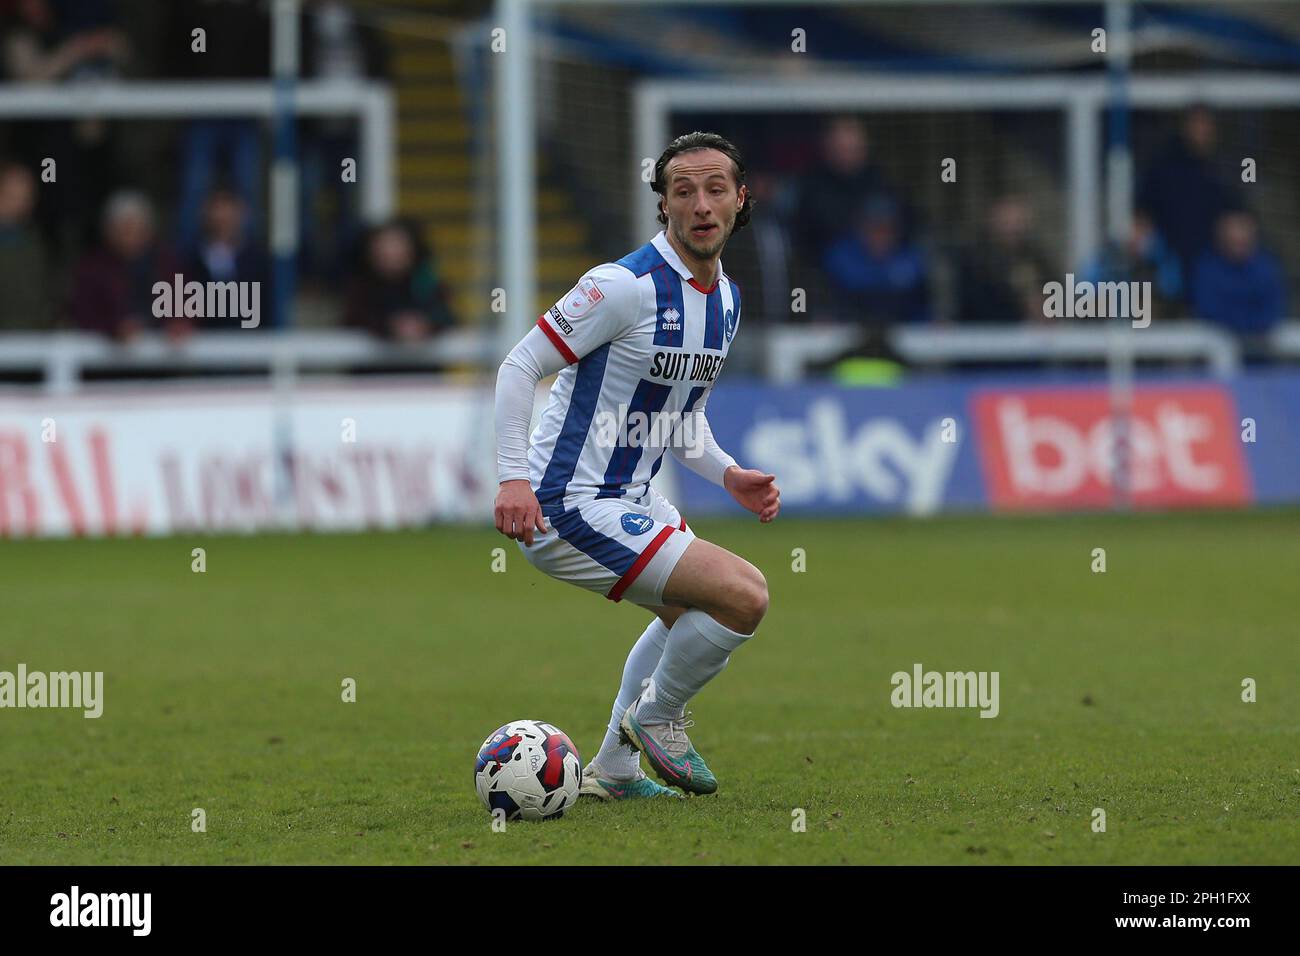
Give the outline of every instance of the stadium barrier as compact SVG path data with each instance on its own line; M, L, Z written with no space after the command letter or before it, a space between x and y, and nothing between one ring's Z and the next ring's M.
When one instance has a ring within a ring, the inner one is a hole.
M299 387L290 393L272 386L205 387L156 385L143 389L113 389L107 394L0 396L0 536L94 536L288 530L353 530L418 526L432 520L483 520L489 515L496 484L490 400L483 386L385 384Z
M0 393L0 536L17 537L402 528L438 521L487 522L496 488L491 386L480 381L429 386L405 380L295 387L158 385L85 391L78 394ZM740 461L778 474L785 514L933 514L946 511L1061 511L1112 507L1112 418L1108 387L1101 375L1005 375L932 379L881 390L817 384L777 387L757 382L723 382L710 399L709 418L716 437ZM1133 508L1224 507L1300 502L1300 422L1289 412L1300 406L1300 372L1253 371L1226 381L1143 375L1134 389L1130 434ZM739 514L726 493L670 462L655 481L688 515Z
M377 339L359 329L301 330L274 333L246 332L203 332L177 342L157 333L145 333L129 343L116 343L97 335L76 332L0 334L0 372L40 373L44 390L61 395L78 389L87 371L100 374L258 372L291 382L299 373L338 369L397 368L424 369L463 365L477 368L495 364L493 338L478 329L465 328L448 331L426 342L399 345Z
M778 474L785 513L888 513L927 515L949 510L1056 511L1110 508L1120 503L1113 483L1114 421L1109 386L1103 375L987 375L934 379L886 389L859 389L813 384L776 388L755 384L719 386L709 402L709 423L720 444L747 465ZM1221 381L1145 374L1135 386L1127 423L1130 496L1124 503L1136 508L1226 507L1300 502L1300 422L1288 411L1300 406L1300 373L1268 369ZM725 492L690 473L679 474L678 504L687 515L735 511Z
M483 329L465 327L446 332L424 343L398 345L377 340L362 331L349 329L296 330L274 333L204 332L177 343L160 334L146 334L126 345L85 333L0 333L0 372L39 374L47 391L64 394L77 388L86 372L111 373L261 372L284 375L341 368L396 368L426 369L468 365L493 372L500 359L500 337ZM899 326L889 331L889 344L903 359L918 365L969 362L999 362L1109 360L1114 343L1105 325L1098 323L1035 328L1020 326ZM849 325L775 325L763 331L764 369L769 380L785 385L803 380L812 364L829 361L859 345L862 331ZM1232 376L1240 367L1240 350L1235 339L1222 329L1195 322L1164 322L1126 337L1138 360L1201 361L1218 377ZM1300 321L1279 325L1270 336L1269 347L1279 357L1300 357Z

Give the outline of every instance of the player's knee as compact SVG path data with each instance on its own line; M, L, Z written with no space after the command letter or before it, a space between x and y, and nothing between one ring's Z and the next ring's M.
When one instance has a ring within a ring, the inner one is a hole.
M751 634L757 629L768 609L769 597L766 580L759 570L749 565L741 577L735 592L733 611L736 625L735 629L741 633Z

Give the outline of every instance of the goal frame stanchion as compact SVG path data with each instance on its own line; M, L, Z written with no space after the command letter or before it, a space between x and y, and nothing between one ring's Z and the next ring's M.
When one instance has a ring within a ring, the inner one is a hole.
M1134 164L1129 134L1131 121L1129 90L1132 47L1131 28L1131 5L1128 0L1107 0L1105 12L1109 48L1107 62L1107 236L1113 250L1123 250L1124 262L1128 260L1127 243L1132 231ZM1133 351L1131 317L1110 317L1107 362L1110 427L1111 507L1118 512L1132 509L1133 402L1135 389L1135 359Z

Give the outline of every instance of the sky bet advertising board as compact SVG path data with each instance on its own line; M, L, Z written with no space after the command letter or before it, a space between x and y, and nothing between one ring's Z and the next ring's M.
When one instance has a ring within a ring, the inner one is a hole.
M770 386L721 383L709 400L708 419L718 442L743 464L777 474L784 513L890 513L924 515L946 510L1051 511L1102 509L1114 504L1114 425L1106 382L1095 379L1044 385L1003 382L911 384L893 388L846 388L828 385ZM1127 422L1128 484L1134 508L1232 507L1300 501L1300 374L1261 372L1226 383L1157 381L1137 385ZM680 468L679 504L688 513L729 511L729 496Z

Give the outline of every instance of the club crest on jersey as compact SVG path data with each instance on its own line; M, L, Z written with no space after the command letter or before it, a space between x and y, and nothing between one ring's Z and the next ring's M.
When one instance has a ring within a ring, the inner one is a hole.
M570 292L564 299L561 307L564 314L572 319L580 318L603 299L603 295L599 290L594 279L584 277Z
M668 307L662 314L660 327L661 331L681 331L680 312L672 307Z
M650 530L653 526L654 522L650 517L644 515L628 512L621 516L621 524L625 532L631 535L640 535Z
M727 309L724 314L724 332L726 340L730 342L735 334L737 323L737 317L734 309Z

